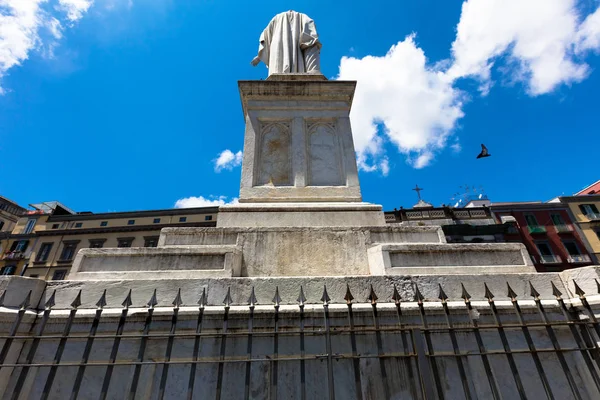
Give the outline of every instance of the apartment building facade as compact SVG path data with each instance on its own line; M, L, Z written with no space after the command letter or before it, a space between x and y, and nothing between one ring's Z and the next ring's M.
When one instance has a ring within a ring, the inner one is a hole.
M577 230L586 243L593 260L596 264L600 264L600 193L596 194L598 190L592 189L594 186L593 184L589 189L581 194L577 194L573 196L561 196L557 199L567 207L573 218Z
M533 262L539 272L553 272L593 264L593 259L576 228L568 206L562 203L522 202L512 203L491 203L491 209L497 223L507 225L505 236L506 242L520 242L524 244L531 256Z
M211 207L103 213L82 212L78 213L73 212L64 207L58 207L53 210L33 210L19 219L9 239L9 251L4 253L0 265L6 273L49 280L59 280L66 279L78 251L83 248L128 247L156 247L161 229L165 227L211 227L216 226L218 207Z

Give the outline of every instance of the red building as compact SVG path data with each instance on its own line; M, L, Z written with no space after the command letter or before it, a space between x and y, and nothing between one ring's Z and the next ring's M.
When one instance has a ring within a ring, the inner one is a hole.
M497 222L510 225L505 232L505 241L510 242L520 242L525 245L537 270L541 272L559 271L592 264L591 258L581 238L575 229L567 204L558 203L525 202L518 202L514 203L491 203L491 210Z
M600 194L600 180L588 186L573 195L573 196L588 195L596 194Z

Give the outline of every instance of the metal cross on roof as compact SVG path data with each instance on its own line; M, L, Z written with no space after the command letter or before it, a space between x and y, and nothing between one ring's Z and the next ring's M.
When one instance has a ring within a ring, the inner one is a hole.
M423 189L418 187L418 185L415 185L417 186L413 189L412 190L416 191L418 196L418 199L421 200L420 191L425 190Z

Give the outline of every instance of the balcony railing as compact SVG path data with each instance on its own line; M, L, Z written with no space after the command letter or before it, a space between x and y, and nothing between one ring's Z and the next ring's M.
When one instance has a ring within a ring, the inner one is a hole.
M567 260L570 263L590 263L591 261L591 259L589 255L570 255Z
M585 216L591 221L600 221L600 214L598 213L589 213Z
M544 226L534 225L530 225L532 226L528 226L529 233L534 234L546 233L546 229Z
M543 264L552 264L561 263L562 261L561 257L554 255L541 255L540 258L540 262Z
M574 229L572 225L565 224L561 224L559 225L555 225L555 228L558 233L568 233L573 231Z
M19 260L24 258L24 255L22 251L14 251L10 252L6 252L2 258L5 260Z

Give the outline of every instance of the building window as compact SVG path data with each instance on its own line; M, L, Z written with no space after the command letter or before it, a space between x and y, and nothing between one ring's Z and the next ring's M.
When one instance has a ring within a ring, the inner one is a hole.
M128 220L128 225L134 225L135 224L135 220Z
M13 242L13 243L10 250L12 252L24 252L28 246L29 240L20 240Z
M583 205L579 205L579 207L582 212L585 216L590 216L600 214L595 204L581 204Z
M16 270L16 266L14 265L7 265L9 266L5 266L0 269L0 275L14 275L14 274Z
M537 220L534 215L530 214L526 214L525 216L525 220L526 220L528 226L533 227L538 226L538 224Z
M565 223L560 214L551 214L551 218L553 222L554 225L557 226L565 225Z
M22 234L28 234L32 233L33 230L36 222L36 219L29 219L24 229L23 230Z
M207 215L209 216L205 216L205 221L211 221L213 219L212 215Z
M157 247L159 236L145 236L144 239L144 247Z
M53 245L53 243L42 243L42 244L39 251L37 255L36 262L43 262L47 261L48 258Z
M581 255L581 253L577 245L574 241L562 241L563 244L569 255L573 255L578 256L576 255Z
M540 255L540 259L541 263L551 264L554 263L561 263L562 261L560 257L555 255L554 254L548 242L535 242L536 246Z
M82 223L80 222L79 222L75 224L75 228L80 228L82 227Z
M79 241L71 241L67 242L63 242L63 249L60 256L59 261L68 261L72 260L75 255L77 246Z
M107 226L108 225L108 221L101 221L100 226L103 227Z
M123 248L128 248L132 246L132 243L134 239L135 238L132 237L128 238L118 238L118 246L116 247Z
M59 228L59 224L53 224L52 227L52 229L58 229Z
M64 280L67 274L67 270L57 270L53 272L52 280Z
M187 221L187 217L180 217L179 220L179 222L185 222Z
M89 248L102 248L104 243L107 240L105 239L89 239Z
M0 221L0 231L1 231L5 223L4 221Z
M596 230L595 232L599 240L600 240L600 230Z
M161 219L159 218L154 218L153 223L157 224L155 223L160 223Z

